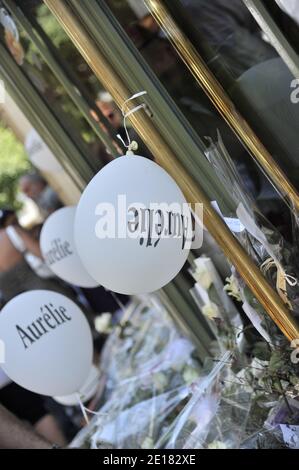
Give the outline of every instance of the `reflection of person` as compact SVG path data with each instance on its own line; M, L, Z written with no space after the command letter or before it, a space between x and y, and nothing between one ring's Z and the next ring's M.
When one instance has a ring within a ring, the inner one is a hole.
M108 120L114 129L117 129L121 127L123 119L120 111L112 99L111 95L107 92L103 92L99 93L99 98L96 102L96 104L102 113L104 117Z
M4 38L5 36L5 42L10 52L19 66L23 65L24 57L25 53L23 48L19 40L17 40L13 33L9 30L5 28L5 33Z
M107 92L101 92L96 103L97 107L99 108L103 115L109 122L115 131L115 135L119 134L127 144L127 136L123 124L123 119L122 115L120 111L113 100L111 95ZM131 140L135 140L138 144L138 149L136 152L136 154L152 159L151 154L145 146L136 132L133 128L128 126L129 133ZM112 159L108 157L110 160L106 161L102 158L105 164Z
M244 148L237 140L202 89L196 84L191 74L187 73L184 65L167 38L149 15L146 8L142 8L137 0L129 0L128 3L138 19L136 23L124 24L128 34L147 62L198 134L204 141L205 135L217 141L217 130L219 131L227 149L234 157L234 161L239 161L246 165L244 172L256 174L252 169L250 160ZM251 18L251 22L255 23L245 6L241 4L237 7L237 0L229 2L222 0L183 0L174 3L173 10L179 12L179 19L184 21L186 27L190 26L190 31L197 29L195 37L203 38L211 46L215 45L215 53L209 66L218 60L218 48L224 44L233 55L230 45L230 39L234 46L238 46L238 37L234 40L232 23L237 24L242 22L242 14ZM270 45L265 43L265 49L273 51ZM167 6L171 7L172 2L167 2ZM264 44L263 40L259 37L260 43ZM234 8L238 11L234 16ZM246 45L247 36L244 41ZM242 60L244 55L240 54Z
M0 387L0 448L16 445L21 447L26 444L22 437L21 433L25 432L24 439L26 438L26 427L19 423L19 420L29 423L32 427L32 431L30 432L31 438L34 438L34 431L40 435L39 441L42 443L44 439L62 446L66 444L65 438L54 416L49 413L46 403L46 398L24 389L16 384L12 382L2 388ZM13 436L9 436L9 427L4 429L2 413L6 417L12 417L9 421L10 424L14 423L16 430L19 429L15 442ZM3 410L5 406L6 411ZM13 413L13 417L10 413ZM7 435L5 438L5 432Z
M53 446L37 434L27 425L20 421L12 414L6 409L0 405L0 449L49 449Z
M42 214L45 218L53 212L58 209L62 206L62 204L54 190L48 186L46 181L36 172L26 174L21 177L19 183L20 191L35 202L39 208Z

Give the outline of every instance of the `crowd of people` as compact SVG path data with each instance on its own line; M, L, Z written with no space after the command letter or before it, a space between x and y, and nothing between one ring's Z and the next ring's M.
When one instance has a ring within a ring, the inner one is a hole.
M267 188L273 198L273 192L261 173L253 165L245 150L236 140L205 95L194 83L193 79L182 71L182 65L152 17L141 9L140 20L127 31L134 43L143 54L161 82L167 85L168 90L200 136L212 136L219 130L228 149L232 154L239 171L253 196L257 198ZM107 311L118 312L119 306L129 301L126 296L113 296L103 288L85 289L70 285L55 277L45 264L40 250L39 239L42 223L26 229L20 225L17 214L10 208L1 208L0 213L0 301L2 307L13 298L23 292L35 289L44 289L58 292L72 299L82 307L92 327L94 316ZM181 0L190 18L196 18L195 32L200 33L202 40L216 55L211 55L209 65L219 79L236 81L249 69L259 63L277 57L276 50L261 36L259 28L247 8L237 0L228 1L223 0L207 1ZM76 411L67 409L50 398L38 395L24 389L9 379L0 367L0 448L49 448L53 446L65 446L79 429L78 419L72 419ZM36 204L43 221L63 205L58 196L37 171L22 175L19 181L19 191ZM121 113L108 93L100 92L96 105L115 132L126 140L126 134ZM98 141L94 149L95 156L104 164L112 159ZM100 352L104 339L94 331L95 352ZM152 158L139 139L140 154ZM130 137L134 141L136 131L130 130ZM277 0L277 4L284 4L284 0ZM128 0L136 6L136 0ZM229 74L224 74L223 70L229 70ZM98 115L92 114L96 121ZM279 205L279 219L281 214Z
M94 316L104 312L116 312L127 299L124 295L118 298L100 287L93 289L82 289L68 284L54 276L45 263L40 250L39 237L42 226L40 223L29 228L25 228L20 225L17 214L9 208L0 210L0 288L1 308L14 297L26 291L38 289L45 289L61 293L76 302L85 313L93 330L95 354L99 353L105 339L94 330ZM72 419L72 414L76 415L77 407L68 410L50 398L36 394L26 390L10 380L0 367L0 447L48 447L52 445L63 446L73 437L80 427L80 420ZM19 191L36 204L44 222L51 213L63 206L58 196L39 173L31 172L23 175L19 182Z
M33 202L39 215L39 221L31 226L26 228L19 223L18 214L9 207L0 209L0 308L16 296L24 292L37 289L51 290L63 294L77 303L86 315L93 332L95 357L99 354L106 339L94 329L94 318L104 312L119 313L129 298L126 296L109 292L100 286L95 288L81 288L67 283L57 278L47 266L40 250L39 238L43 224L50 215L64 205L57 194L38 171L35 170L24 174L20 177L18 191L24 198ZM79 430L82 423L79 407L65 407L50 398L26 390L9 379L1 368L0 363L0 447L35 448L48 448L52 446L65 446ZM96 105L116 132L125 140L127 138L121 113L108 93L100 92ZM111 156L100 146L94 149L97 156L104 164L111 160ZM141 154L152 157L144 146ZM130 134L133 139L136 131L130 130Z

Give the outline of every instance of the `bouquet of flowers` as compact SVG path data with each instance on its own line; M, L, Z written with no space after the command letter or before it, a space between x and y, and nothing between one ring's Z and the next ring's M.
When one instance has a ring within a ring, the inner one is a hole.
M92 426L89 430L90 437L89 438L88 447L96 449L105 446L122 449L127 448L154 448L156 440L160 437L164 430L174 419L187 401L188 393L188 387L184 386L176 388L170 392L162 393L157 392L150 398L139 401L137 401L135 405L129 406L121 399L127 392L127 387L122 386L101 409L99 418L93 421ZM134 390L138 394L139 388L130 387L129 393L131 394ZM114 405L116 400L118 406Z
M216 349L223 353L227 350L235 349L236 341L241 350L244 338L243 333L243 324L239 314L233 302L224 289L224 285L211 259L203 255L193 261L193 265L189 271L196 282L194 286L190 291L191 294L214 334L217 342ZM211 351L216 348L211 347Z
M298 441L299 363L291 360L291 350L286 340L234 269L225 289L210 259L203 257L196 259L190 271L196 282L191 292L203 315L217 339L217 346L213 351L220 359L207 360L203 367L197 362L194 345L178 332L163 306L152 302L153 296L146 297L132 304L127 310L121 324L113 329L105 345L101 360L101 366L106 375L106 388L96 414L88 427L79 434L73 443L74 447L113 448L232 448L288 447L296 448ZM244 189L231 160L220 139L216 144L212 144L206 154L227 186L231 187L236 202L238 220L232 213L226 221L242 244L273 285L287 306L293 310L295 316L299 315L297 272L293 262L296 250L285 242L279 232L266 221ZM242 306L252 325L261 334L245 344L243 337L244 330L239 314L228 296L242 302Z
M241 387L237 375L232 371L231 362L231 352L226 352L207 375L199 379L193 386L193 396L180 414L157 444L157 448L180 449L221 448L239 448L246 433L246 427L251 406L251 388Z
M262 360L255 357L250 361L244 354L240 361L240 355L236 356L231 352L227 352L219 360L211 371L192 385L192 396L180 414L170 426L166 433L157 443L157 448L178 449L187 449L204 448L208 449L219 448L225 449L232 448L299 448L299 378L294 376L292 385L281 376L281 356L271 356L269 361Z
M201 368L196 359L193 343L180 335L163 307L153 306L147 298L147 302L140 302L123 321L121 326L116 327L105 344L102 357L101 366L106 375L106 389L96 414L87 428L82 430L71 446L120 448L152 448L157 440L183 407L189 394L189 385L198 378Z
M234 229L234 234L278 293L285 304L293 313L295 317L299 318L299 285L298 280L299 268L295 262L298 258L298 251L297 244L291 245L285 241L282 236L261 213L253 200L244 187L232 160L225 147L219 134L217 143L211 142L206 152L207 157L219 176L231 189L231 193L237 206L236 214L230 214L227 223L230 227L230 219L239 221L238 230ZM256 311L255 318L259 317L261 328L271 339L271 343L285 342L277 327L252 295L238 274L234 272L234 276L230 283L239 284L239 294L245 306L245 313Z

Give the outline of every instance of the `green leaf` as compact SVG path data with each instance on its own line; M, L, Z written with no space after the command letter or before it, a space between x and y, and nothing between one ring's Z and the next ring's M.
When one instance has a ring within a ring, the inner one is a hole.
M19 177L25 172L29 170L31 166L23 146L16 138L12 131L4 126L4 124L0 122L0 207L8 207L18 209L19 207L16 197Z

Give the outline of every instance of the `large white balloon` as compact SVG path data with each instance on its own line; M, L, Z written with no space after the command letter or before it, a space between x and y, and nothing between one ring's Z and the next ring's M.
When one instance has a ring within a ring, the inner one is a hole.
M25 140L25 148L28 154L30 160L36 168L42 171L53 173L57 173L62 171L63 169L59 162L40 136L35 129L32 128L28 133Z
M78 394L79 394L81 402L85 403L92 399L96 393L98 389L100 381L100 372L98 368L93 364L86 381L80 389L78 393L64 396L59 396L53 397L56 402L65 406L71 406L78 405Z
M0 314L0 339L5 343L5 362L2 366L5 373L15 382L26 389L40 394L52 396L68 395L79 391L86 380L91 368L93 351L92 337L89 325L84 315L78 306L68 298L58 293L45 290L34 290L19 295L6 304Z
M81 261L74 242L74 220L76 211L76 207L64 207L54 212L46 221L42 229L40 239L40 247L44 258L49 268L60 278L68 282L77 286L89 288L95 287L99 284L88 274Z
M172 178L157 164L143 157L135 156L123 156L109 163L92 179L83 193L77 208L75 220L75 242L83 264L91 276L109 290L125 294L135 294L152 292L164 286L174 278L183 266L189 253L190 243L191 218L189 208L181 191Z

